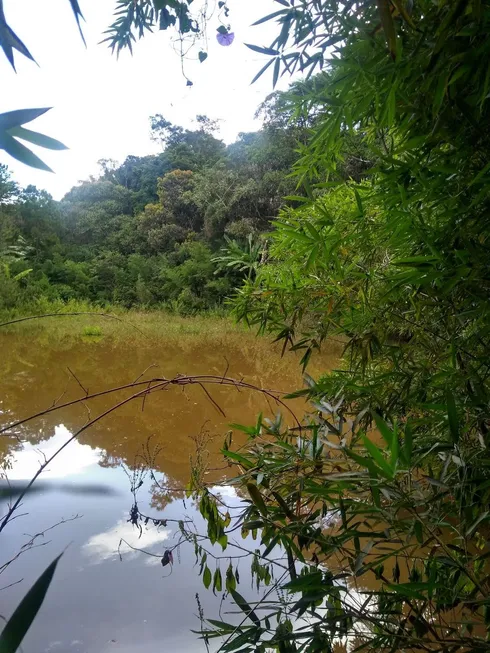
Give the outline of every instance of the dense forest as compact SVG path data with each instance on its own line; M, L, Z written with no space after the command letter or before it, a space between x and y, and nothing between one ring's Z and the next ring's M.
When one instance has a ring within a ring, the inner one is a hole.
M295 181L289 177L300 133L299 126L288 126L281 109L284 103L283 94L272 94L258 110L265 123L260 131L240 134L237 141L227 146L216 135L219 124L204 116L196 116L196 129L188 130L171 124L160 115L150 117L151 138L161 146L161 154L140 157L130 156L120 165L110 160L100 160L101 174L73 188L57 203L44 191L31 187L21 189L11 180L7 167L0 166L0 259L1 263L0 309L35 308L59 301L84 300L100 306L114 304L126 307L163 307L184 314L220 306L245 273L244 267L263 252L260 234L270 229L270 224L295 188Z

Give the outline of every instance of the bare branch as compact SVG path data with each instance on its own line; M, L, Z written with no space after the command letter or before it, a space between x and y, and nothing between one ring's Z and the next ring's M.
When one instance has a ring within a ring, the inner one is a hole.
M226 418L226 414L223 410L212 397L205 387L202 383L198 383L203 390L207 396L208 398L217 410L222 416Z
M132 382L102 391L90 394L82 398L78 398L62 404L54 405L39 412L0 428L0 435L6 433L12 429L23 424L58 410L80 403L85 400L89 400L125 390L139 387L146 386L145 393L149 383L153 383L158 384L151 388L151 392L157 389L161 390L171 385L178 385L182 387L189 385L204 383L210 385L215 384L232 386L238 390L243 389L248 389L265 395L269 397L284 408L293 418L299 430L302 430L301 424L289 406L279 398L291 392L267 389L261 388L255 385L245 382L243 378L238 380L228 377L223 377L215 375L198 375L192 376L178 375L170 380L165 377L156 377L149 380Z
M148 337L141 329L128 321L117 317L111 314L91 312L75 312L71 313L52 313L25 317L12 320L0 324L0 327L8 326L14 324L37 319L43 319L49 317L69 317L87 315L116 320L133 328L146 337Z
M88 396L89 392L82 384L76 375L71 369L68 365L67 368L69 372L73 377L76 381L79 386L85 394L85 396Z
M134 381L133 383L135 383L139 381L146 373L149 370L153 368L157 368L159 366L155 363L153 363L148 366L143 371Z

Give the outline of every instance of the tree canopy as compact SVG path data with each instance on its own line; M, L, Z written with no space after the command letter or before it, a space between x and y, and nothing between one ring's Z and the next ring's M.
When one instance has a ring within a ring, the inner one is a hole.
M227 146L214 134L216 125L205 116L198 116L198 129L189 130L173 125L159 115L150 117L151 133L162 142L163 152L142 157L128 156L121 165L109 160L100 161L101 174L72 188L60 202L55 202L44 192L33 188L19 189L10 177L6 166L1 169L0 237L1 251L10 252L22 242L22 256L6 257L4 270L9 279L0 289L0 310L25 310L29 305L34 310L45 302L89 301L102 306L117 304L126 307L164 307L184 313L220 307L240 280L241 272L213 262L228 236L239 248L246 245L248 236L255 238L254 246L261 250L260 233L267 230L284 202L283 197L294 190L294 182L287 177L294 156L295 138L284 129L271 129L267 123L260 132L240 136L235 144Z

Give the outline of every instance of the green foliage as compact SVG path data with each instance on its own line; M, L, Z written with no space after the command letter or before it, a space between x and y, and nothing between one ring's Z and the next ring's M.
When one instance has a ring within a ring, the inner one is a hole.
M489 650L486 642L488 589L488 546L484 533L489 517L477 496L486 504L489 479L473 476L481 450L465 451L451 440L450 428L441 429L439 442L431 446L419 438L411 449L410 423L391 424L374 414L383 441L365 433L371 419L367 413L354 416L344 401L319 397L304 421L300 436L281 426L281 420L259 420L257 427L242 429L251 433L248 444L236 453L225 447L223 452L232 464L239 465L243 473L232 481L248 500L235 518L244 538L260 528L259 547L250 552L252 573L258 585L271 586L283 600L270 599L268 591L253 607L233 586L226 587L232 599L256 627L235 626L209 619L211 629L201 631L204 637L225 637L230 646L259 645L272 649L286 643L294 650L332 650L345 638L357 650L449 650ZM439 471L433 477L423 473L429 454L435 451L440 461ZM270 554L277 546L287 556L288 566L283 566L284 555ZM208 522L219 521L220 515L204 513ZM452 408L447 405L442 418L450 416ZM231 562L226 577L234 576ZM200 547L196 555L203 557L207 554Z
M136 39L135 33L140 38L155 27L165 30L173 27L177 32L181 45L182 70L184 70L183 42L190 39L186 52L197 42L201 42L198 57L201 63L207 59L207 24L217 8L206 4L193 14L191 10L192 0L117 0L114 23L103 33L109 35L101 41L107 42L113 53L119 54L126 47L132 52L133 43ZM50 168L36 155L16 139L20 139L48 149L61 150L67 147L55 139L24 128L23 125L49 109L22 109L0 114L0 147L14 158L29 166L51 172ZM0 46L15 72L14 49L32 61L35 61L30 51L8 24L5 15L3 0L0 0ZM229 11L225 0L218 0L217 5L219 24L217 29L218 33L228 34L230 28L224 25L223 20L228 18ZM82 40L86 44L80 22L83 16L78 0L69 0ZM155 123L157 129L163 122L167 128L171 125L161 117L157 115ZM203 135L212 123L201 122ZM188 87L193 85L186 76ZM177 132L183 133L182 128L177 128Z
M223 25L222 18L228 18L229 11L225 0L219 0L212 6L192 13L191 8L192 0L117 0L114 16L114 22L104 33L109 35L102 42L107 42L113 53L119 54L126 47L131 51L137 36L141 38L155 27L163 31L173 27L182 40L189 36L192 41L205 40L208 19L214 14L217 6L220 23L217 30L222 33L228 33L228 29ZM33 62L35 60L27 47L14 32L7 22L2 1L0 0L0 46L15 71L14 49ZM78 0L69 0L83 42L85 42L81 26L82 13ZM199 59L202 63L209 55L202 49L199 53Z
M155 27L161 30L166 30L173 27L177 32L180 38L189 38L193 41L203 38L206 32L206 24L213 9L206 6L204 11L192 12L192 0L139 0L135 2L131 0L118 0L115 12L115 21L106 31L107 37L102 41L108 43L111 50L119 55L120 51L127 47L132 53L133 44L137 37L142 38L146 32L151 32ZM217 3L221 14L228 16L226 2L221 1ZM199 59L202 63L207 57L207 53L202 50L199 53Z
M103 332L101 328L97 326L85 326L82 332L82 335L86 337L101 337Z
M299 131L299 157L296 168L299 193L291 194L270 235L266 262L245 279L232 304L235 314L303 355L303 366L327 338L335 337L346 345L341 366L295 394L312 400L315 411L291 430L269 421L246 430L251 441L238 452L223 451L243 472L235 482L248 501L240 517L244 536L260 528L260 550L250 552L253 569L270 563L263 560L278 545L287 557L287 579L276 580L279 597L253 609L260 623L233 631L215 624L205 635L226 637L222 650L332 650L344 641L350 650L488 651L488 457L489 358L488 264L489 130L490 10L481 3L415 1L340 6L331 0L295 2L278 0L279 10L265 19L278 22L278 35L269 48L257 49L269 57L274 83L283 72L324 70L286 95L268 98L264 111L281 106L285 121Z
M485 75L490 55L483 33L488 17L477 19L472 11L452 15L446 7L419 4L411 17L425 34L433 30L439 40L424 38L402 22L399 26L404 55L392 62L386 54L384 41L370 38L350 40L342 50L342 57L333 60L324 81L298 101L297 110L305 115L316 114L311 141L305 147L297 169L303 181L320 172L331 181L317 183L311 200L298 210L282 213L271 247L271 264L262 269L258 279L241 290L235 312L308 353L330 333L345 336L354 376L340 374L337 380L359 406L376 398L374 407L387 411L417 410L425 403L438 403L448 387L455 393L455 404L472 405L471 429L477 424L485 394L485 361L487 325L486 219L487 172L485 166L487 112ZM354 133L372 153L367 159L374 162L369 179L359 184L350 183L332 191L348 135ZM439 96L437 79L452 80L457 62L468 60L467 66ZM454 33L461 34L456 47ZM468 395L468 379L474 388Z
M53 215L51 242L35 234L30 217L43 210L45 198L3 202L1 216L2 252L23 238L34 251L9 263L1 293L4 306L13 306L41 288L44 295L143 306L165 303L176 311L192 314L223 300L234 284L243 282L234 300L234 314L302 354L303 367L327 338L334 337L346 344L342 365L295 394L310 399L315 410L290 430L279 417L244 429L251 441L237 453L226 446L223 453L241 474L234 482L245 499L236 524L257 543L249 553L255 586L271 586L256 603L236 590L240 579L230 560L210 568L205 549L196 543L196 556L205 587L228 592L244 617L238 627L213 619L202 637L225 637L221 650L331 651L343 641L353 650L489 651L488 443L489 365L488 259L490 10L483 2L380 0L376 3L340 5L333 0L277 0L278 10L258 22L275 21L278 35L269 47L251 46L269 59L256 77L270 69L274 86L281 74L302 71L309 77L283 94L273 93L261 108L267 124L258 134L243 134L227 149L204 120L197 131L184 130L157 114L151 121L153 136L162 146L162 155L128 160L119 168L106 163L102 177L73 190L62 204L63 225ZM200 32L190 18L189 3L122 2L108 41L118 51L160 20L164 29L175 24L182 35ZM206 489L198 499L210 542L227 550L230 518ZM275 217L266 252L254 234L269 230ZM17 192L5 179L0 188L10 198ZM287 175L297 150L296 181ZM271 557L277 546L284 556Z
M245 242L245 246L242 247L240 243L225 236L225 247L221 248L220 255L214 258L213 261L219 264L217 271L222 267L235 269L242 273L246 273L248 278L250 278L255 275L265 253L265 245L259 241L254 242L252 234L249 234Z
M26 594L10 618L5 625L0 635L0 649L1 653L14 653L19 650L23 639L35 618L43 602L54 575L58 563L61 557L61 554L49 565Z
M291 159L293 141L285 138L282 130L260 132L227 148L214 134L216 123L205 116L197 116L198 128L193 131L174 126L158 115L151 118L153 134L157 134L165 148L158 156L128 157L121 166L111 160L100 160L102 175L84 182L70 190L61 202L54 202L48 194L31 187L21 190L11 181L6 168L0 169L0 258L6 279L0 288L0 308L11 310L44 298L51 302L85 300L99 306L119 304L125 307L159 307L187 315L214 308L223 303L243 277L260 264L262 249L256 234L267 228L283 202L280 193L292 191L292 183L286 180L287 170L277 166ZM226 233L233 235L237 248L246 247L244 265L231 265L215 260ZM254 233L252 246L247 238ZM276 154L268 164L271 151Z
M11 156L17 160L29 166L50 172L53 172L42 160L17 139L23 140L41 147L52 150L59 150L68 149L62 143L52 138L25 128L22 126L47 112L50 108L42 108L40 109L27 109L12 111L0 114L0 149L4 150ZM0 2L0 46L1 44L1 26L3 9Z

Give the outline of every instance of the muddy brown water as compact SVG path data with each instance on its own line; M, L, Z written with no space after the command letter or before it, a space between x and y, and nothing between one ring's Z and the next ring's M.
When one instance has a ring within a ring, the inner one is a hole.
M15 517L0 534L1 565L15 559L0 572L0 594L0 614L7 618L36 577L59 552L65 551L42 609L23 643L23 653L205 651L205 646L190 629L198 629L196 592L207 617L219 618L220 598L205 590L198 575L192 547L182 546L171 568L162 568L159 556L179 539L179 525L171 520L192 519L201 524L195 506L174 493L160 490L147 474L137 494L141 512L169 520L165 527L148 523L141 532L128 521L132 498L130 490L133 470L145 458L150 460L158 483L173 488L183 487L189 479L189 458L196 453L193 437L204 431L215 437L209 443L210 480L222 481L228 473L218 452L230 423L253 424L260 410L267 416L276 409L259 393L214 385L208 390L227 417L221 415L200 386L176 387L127 404L86 430L59 455L42 474L35 492L27 494ZM191 334L165 340L164 335L149 342L63 337L49 343L26 329L0 334L0 422L2 426L81 396L85 390L92 393L132 382L146 370L144 379L182 374L222 374L228 368L227 375L267 388L289 392L303 385L298 356L290 353L283 356L266 341L242 332L202 336ZM0 437L0 464L14 491L27 483L42 463L84 423L129 396L128 390L61 409L31 421L16 429L16 437ZM340 352L334 348L313 360L311 374L334 367ZM252 590L244 561L240 589L245 595ZM5 516L9 500L3 479L0 514ZM124 544L118 553L121 539L158 557L136 552ZM230 488L227 502L238 506L239 500ZM304 404L298 400L290 406L300 414Z

